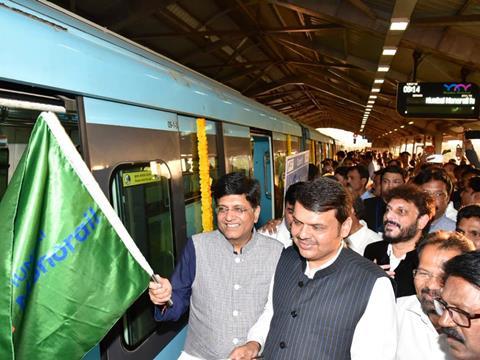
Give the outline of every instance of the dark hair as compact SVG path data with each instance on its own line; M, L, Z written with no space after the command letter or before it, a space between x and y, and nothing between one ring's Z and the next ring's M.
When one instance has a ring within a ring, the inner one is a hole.
M461 174L461 176L462 178L470 174L472 174L476 176L480 176L480 169L474 168L468 165L464 165L467 167L465 168L464 168ZM461 164L459 167L462 166Z
M474 243L463 235L457 232L449 232L441 230L440 231L436 231L430 234L418 244L416 249L419 257L426 246L430 245L438 247L439 250L449 250L453 249L464 253L475 250L475 246Z
M352 205L352 199L350 194L341 184L336 181L322 177L310 182L307 182L299 188L296 194L296 201L298 202L306 209L317 213L324 212L331 210L336 210L336 218L341 224L350 216Z
M369 173L368 168L362 165L357 165L349 168L348 172L350 172L356 170L359 174L361 179L369 179Z
M480 192L480 178L479 176L475 176L468 179L468 183L467 186L471 188L474 192Z
M353 202L353 209L357 218L357 219L362 220L360 219L365 219L365 206L363 200L359 197L357 197Z
M298 190L304 183L305 182L296 182L298 183L291 184L288 188L285 194L285 206L287 203L292 205L295 204L296 198L296 194Z
M428 215L431 219L435 212L435 202L432 196L424 192L417 186L410 184L404 184L390 190L386 195L385 198L386 203L389 203L393 199L401 199L413 203L419 212L419 216Z
M405 155L411 156L409 155L411 155L408 151L404 151L400 153L400 156Z
M459 277L465 280L480 289L480 251L473 251L471 252L465 253L454 257L448 261L444 265L444 271L445 273L444 278L446 279L451 276Z
M428 168L419 172L413 180L413 183L420 186L427 183L431 181L440 181L445 183L449 197L452 191L453 185L451 179L446 170L441 167L434 167L432 168Z
M472 204L463 207L458 211L457 215L457 219L456 221L457 225L459 224L462 219L467 218L476 217L480 219L480 205L476 204Z
M350 168L346 166L341 166L336 168L334 173L335 175L338 174L345 178L347 177L348 173L348 172Z
M383 170L382 176L382 180L383 180L383 176L387 173L393 173L400 174L404 180L406 176L406 174L405 170L398 166L392 165L390 165L381 170Z
M245 195L247 200L254 209L260 205L260 185L258 180L247 177L244 173L234 172L225 175L218 179L216 183L212 187L212 191L215 200L218 204L218 200L224 196L231 195Z
M320 175L320 171L318 167L316 165L309 163L308 168L308 180L312 180L319 176Z
M341 150L336 153L337 157L342 158L342 159L345 158L346 155L344 151Z

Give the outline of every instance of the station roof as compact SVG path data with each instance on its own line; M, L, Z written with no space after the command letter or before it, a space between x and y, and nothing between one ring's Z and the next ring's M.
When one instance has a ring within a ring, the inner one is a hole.
M265 0L162 0L116 0L99 2L95 0L53 0L54 3L231 87L254 99L312 127L334 127L362 134L379 147L407 141L427 135L441 135L457 137L467 128L480 129L479 121L405 118L396 113L397 83L415 80L427 82L472 82L480 84L480 2L476 0ZM363 131L360 127L373 86L380 89ZM398 20L407 21L408 26L405 31L391 29L391 23ZM382 55L384 48L398 48L394 56ZM379 72L379 65L389 65L388 72ZM374 79L384 79L383 83L375 84Z

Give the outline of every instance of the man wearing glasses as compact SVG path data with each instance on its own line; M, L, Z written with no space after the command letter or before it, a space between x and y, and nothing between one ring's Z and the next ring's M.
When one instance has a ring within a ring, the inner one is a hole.
M397 299L398 341L396 360L403 360L424 359L433 360L448 359L448 348L444 337L440 337L438 331L438 316L435 310L434 299L440 296L443 283L443 264L453 257L466 252L474 250L474 246L472 242L458 233L440 231L430 234L417 248L419 259L418 267L413 272L416 295L401 297Z
M445 285L440 298L434 300L435 307L440 318L438 323L441 327L441 331L446 334L451 353L454 358L459 360L470 359L480 359L480 252L476 251L457 256L446 263L444 267L445 277Z
M431 233L438 230L453 231L455 230L455 221L454 221L446 216L446 212L450 199L453 188L452 182L448 174L443 168L435 167L430 167L419 172L414 178L413 183L417 185L425 192L431 195L435 200L435 216L431 224L429 232Z
M170 282L157 276L158 283L151 282L149 288L150 299L156 305L155 316L156 321L178 320L190 308L188 332L184 350L179 359L186 360L227 358L234 347L247 342L247 333L262 312L266 303L270 284L283 247L280 242L266 237L254 231L254 225L257 221L260 213L260 187L258 181L246 177L240 173L231 173L222 177L212 188L217 207L216 209L218 230L194 235L188 241ZM248 350L256 354L259 349L256 343L249 342ZM173 306L164 308L168 300L173 300Z

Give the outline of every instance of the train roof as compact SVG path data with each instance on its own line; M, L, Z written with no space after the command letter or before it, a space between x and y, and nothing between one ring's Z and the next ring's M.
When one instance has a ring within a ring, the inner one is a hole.
M236 123L261 129L271 130L301 136L301 126L287 116L244 96L239 92L118 35L47 2L17 0L0 3L0 31L3 35L2 47L6 50L0 58L0 79L65 92L175 112L182 114Z
M363 0L359 1L337 0L308 1L302 0L274 1L227 1L210 0L140 1L118 0L112 2L52 0L57 4L71 9L105 26L218 80L267 105L313 127L333 127L357 132L361 129L362 117L373 88L379 89L372 111L367 120L364 134L370 139L385 145L406 141L410 143L418 136L438 134L459 135L467 127L478 128L478 121L408 118L399 115L396 110L397 83L414 80L433 82L480 82L480 5L478 1L454 0ZM409 23L405 31L391 29L390 25L398 19ZM384 49L397 50L394 56L382 54ZM378 71L379 65L390 65L387 72ZM378 86L374 79L385 81Z

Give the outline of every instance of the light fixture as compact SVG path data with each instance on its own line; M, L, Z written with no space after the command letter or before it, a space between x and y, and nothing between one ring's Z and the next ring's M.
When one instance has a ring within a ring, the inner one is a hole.
M380 91L380 89L378 88L372 88L372 90L370 90L374 93L379 93Z
M379 96L375 95L370 95L369 98L371 99L375 99Z
M387 65L379 65L377 71L380 72L388 72L390 67Z
M401 125L400 128L404 128L405 126L406 125Z
M390 30L400 31L404 31L407 27L409 23L409 20L407 19L392 19L391 25L390 26Z
M375 79L374 82L376 84L380 84L384 83L384 79Z
M414 123L414 121L410 121L409 123L408 121L408 125L413 125Z
M374 100L370 100L366 103L369 104L373 104L376 102Z
M382 55L390 56L394 56L396 54L397 48L393 47L384 47L383 52L382 50Z

